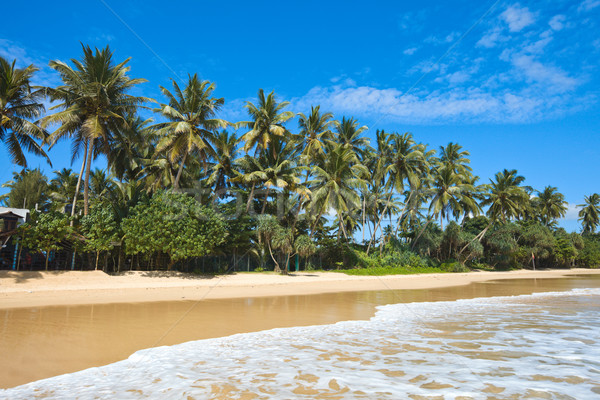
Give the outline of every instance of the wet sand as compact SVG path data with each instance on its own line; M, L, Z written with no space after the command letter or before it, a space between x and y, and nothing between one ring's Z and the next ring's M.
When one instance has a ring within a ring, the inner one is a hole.
M9 308L1 309L2 323L0 334L0 387L10 387L56 375L102 365L124 359L137 350L195 340L282 327L328 324L343 320L369 319L373 314L376 306L390 303L452 300L463 298L528 294L535 292L567 290L577 287L600 287L600 275L582 275L567 278L525 279L505 279L471 283L467 285L428 289L342 291L337 293L267 297L218 299L206 299L202 301L175 301Z

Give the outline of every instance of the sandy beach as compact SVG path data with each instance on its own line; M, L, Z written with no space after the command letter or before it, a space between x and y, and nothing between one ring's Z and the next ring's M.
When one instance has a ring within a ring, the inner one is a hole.
M283 275L268 273L238 273L233 275L211 276L202 276L172 272L129 272L118 275L109 275L100 271L13 272L0 270L0 309L39 306L95 304L238 298L292 295L301 295L358 291L437 288L462 285L489 280L531 278L555 278L572 275L600 274L600 270L572 269L561 270L486 272L376 276L354 276L333 272L305 272Z

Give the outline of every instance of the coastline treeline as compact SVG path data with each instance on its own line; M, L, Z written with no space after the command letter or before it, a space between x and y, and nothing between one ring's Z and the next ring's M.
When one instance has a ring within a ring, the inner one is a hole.
M255 101L245 103L247 121L225 121L218 116L226 100L217 97L215 85L192 74L183 82L173 80L161 90L160 100L133 95L135 87L146 80L129 77L128 59L117 63L108 47L96 50L84 45L81 59L49 62L62 78L59 87L36 87L31 84L37 67L16 68L16 62L0 58L0 139L6 147L13 163L24 168L3 185L10 191L0 198L3 206L33 210L28 221L9 233L18 266L32 269L31 262L21 263L24 254L44 258L43 268L123 270L128 269L173 269L202 272L225 272L231 270L352 269L354 273L398 273L546 267L600 267L600 238L596 233L599 224L600 195L591 193L579 207L581 233L568 233L556 224L567 213L567 203L556 187L531 188L516 170L504 169L485 183L471 169L468 151L454 141L436 150L418 141L412 134L377 130L373 142L365 135L367 128L350 116L337 117L316 105L300 114L290 110L290 104L260 89ZM66 168L47 178L39 169L27 169L26 152L48 158L45 151L61 141L70 142L73 160L83 160L78 171ZM98 157L106 159L106 171L91 167ZM47 111L42 103L47 99L52 106ZM12 260L2 260L5 268Z

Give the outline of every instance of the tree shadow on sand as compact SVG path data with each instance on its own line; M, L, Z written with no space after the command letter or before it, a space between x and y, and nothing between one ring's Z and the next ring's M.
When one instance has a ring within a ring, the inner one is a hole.
M57 270L59 271L0 271L0 279L14 279L14 283L20 284L21 283L25 283L30 280L35 279L45 279L44 275L57 275L62 274L69 271L63 271Z
M116 276L123 276L134 275L147 278L172 278L192 280L202 280L213 279L217 277L217 275L204 274L200 275L201 274L184 273L176 271L126 271L118 273L112 273L109 275Z

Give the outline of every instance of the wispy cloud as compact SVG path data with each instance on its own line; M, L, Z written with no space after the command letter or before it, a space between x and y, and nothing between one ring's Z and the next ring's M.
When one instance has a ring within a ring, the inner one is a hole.
M595 8L599 6L600 6L600 0L585 0L579 5L578 10L580 12L585 12L590 11Z
M32 64L40 69L34 75L32 82L34 85L47 86L56 86L61 82L57 73L48 66L49 60L42 56L37 55L25 50L25 48L14 42L4 39L0 39L0 55L9 60L9 61L16 60L16 66L20 69Z
M559 15L554 16L549 22L550 27L555 31L559 31L563 29L565 26L566 16L564 15L559 14Z
M525 78L528 82L533 83L542 84L548 91L555 93L560 93L571 90L577 87L579 82L576 78L571 77L564 71L557 67L547 66L536 60L531 56L521 54L512 57L512 63L516 68Z
M382 89L368 86L348 87L337 85L330 87L314 87L307 94L292 101L295 110L306 110L312 105L320 104L322 108L340 114L371 118L386 117L398 122L409 124L432 124L453 122L474 123L482 122L503 123L528 123L555 117L574 110L579 106L572 104L572 98L566 95L558 95L550 96L543 92L533 90L529 88L518 90L505 89L493 92L487 91L477 87L459 87L449 90L422 91L418 93L405 95L396 88Z
M513 32L518 32L530 25L534 23L535 20L533 12L532 14L527 7L521 7L518 3L508 7L499 17L507 24L510 31Z
M416 47L410 47L412 48L408 48L403 51L403 54L408 55L412 55L419 49Z

